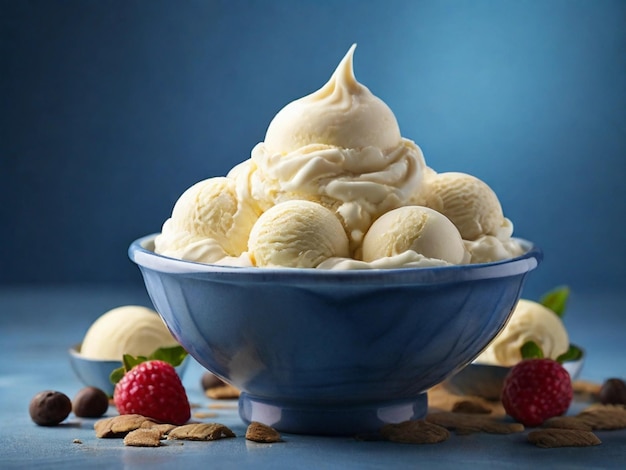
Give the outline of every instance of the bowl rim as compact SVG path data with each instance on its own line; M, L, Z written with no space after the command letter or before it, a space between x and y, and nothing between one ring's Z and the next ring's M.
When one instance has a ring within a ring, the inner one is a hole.
M179 259L158 254L153 251L154 240L159 233L153 233L134 240L128 248L128 257L141 268L168 274L184 275L189 277L204 278L210 275L218 277L222 280L233 280L249 282L259 282L278 281L284 284L351 282L361 284L392 284L396 286L404 284L422 284L429 285L474 280L500 278L524 274L536 268L543 259L543 251L530 241L520 238L511 238L524 246L525 252L517 257L486 263L423 267L413 267L381 269L335 270L284 267L274 268L242 267L211 264Z
M110 359L99 359L87 357L81 354L81 349L82 343L76 343L69 348L68 351L71 356L85 362L91 362L101 364L107 364L105 363L115 364L119 367L123 365L122 361L118 360Z

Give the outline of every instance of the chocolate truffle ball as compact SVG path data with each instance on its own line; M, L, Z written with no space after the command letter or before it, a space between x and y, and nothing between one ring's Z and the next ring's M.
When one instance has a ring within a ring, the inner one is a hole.
M82 389L77 393L72 402L72 410L77 417L81 417L96 418L101 416L107 412L109 404L109 399L105 392L98 388L91 386L89 386Z
M47 390L37 393L32 399L29 406L29 412L32 419L36 424L43 426L54 426L65 420L72 410L72 403L68 396L58 391Z

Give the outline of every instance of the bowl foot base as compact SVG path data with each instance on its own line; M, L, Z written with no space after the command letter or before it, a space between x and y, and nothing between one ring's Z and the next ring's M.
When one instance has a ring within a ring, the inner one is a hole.
M423 393L413 398L401 400L373 402L355 405L298 403L271 400L255 397L242 391L239 400L239 415L246 424L255 421L271 426L280 432L300 434L327 435L352 435L378 432L383 425L424 418L427 411L427 394Z

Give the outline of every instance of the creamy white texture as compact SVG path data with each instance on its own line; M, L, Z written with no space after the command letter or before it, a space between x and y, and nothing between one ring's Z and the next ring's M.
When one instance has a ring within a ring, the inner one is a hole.
M256 266L279 267L315 268L322 262L332 257L347 257L349 253L348 246L348 240L341 224L335 215L331 211L319 204L303 200L293 200L277 204L261 215L251 232L249 240L249 254Z
M465 247L470 255L470 263L486 263L516 257L522 255L525 251L523 246L521 246L517 240L510 238L499 238L496 236L485 235L475 240L464 240Z
M365 236L362 249L362 257L364 261L371 262L381 258L390 257L409 251L415 252L427 258L440 259L452 264L462 264L469 260L469 255L466 251L460 233L451 221L443 215L429 208L420 206L405 206L388 212L374 222Z
M268 153L288 154L311 144L320 144L347 149L361 149L367 147L375 147L383 151L387 151L397 147L402 137L394 114L387 105L356 80L353 70L353 56L356 45L353 45L340 63L328 82L320 89L313 93L288 104L275 116L268 127L264 142Z
M506 326L474 362L480 363L504 366L513 366L522 360L521 347L531 340L541 347L544 357L555 359L569 349L569 340L567 332L560 318L552 311L539 303L524 299L520 299L513 312Z
M129 305L113 309L100 316L89 328L82 342L80 352L82 356L91 359L121 361L125 353L135 356L147 356L153 353L157 348L174 346L178 344L156 312L145 307Z
M505 217L497 195L487 184L475 176L459 172L436 173L430 170L426 175L421 188L414 200L441 213L450 219L458 229L464 241L466 249L470 254L470 263L479 263L495 261L514 257L523 253L523 249L518 242L512 239L513 225L510 220Z
M256 145L251 154L252 163L246 171L236 171L236 177L245 181L253 198L264 211L278 202L294 199L304 199L318 202L335 212L342 222L354 253L373 220L389 210L405 204L411 195L418 190L425 165L421 149L410 140L402 138L395 117L385 103L356 81L352 66L353 46L326 85L316 92L289 104L278 113L268 128L265 141Z
M317 266L318 269L339 270L356 270L379 269L387 269L410 268L448 266L453 265L442 259L429 258L412 250L408 250L397 255L382 257L369 262L348 258L331 257Z
M155 240L155 252L168 256L188 260L209 263L221 261L231 264L228 259L236 259L246 250L249 233L260 211L249 203L249 199L240 196L234 179L223 177L215 177L198 182L186 190L177 201L173 209L171 217L164 222L161 233Z

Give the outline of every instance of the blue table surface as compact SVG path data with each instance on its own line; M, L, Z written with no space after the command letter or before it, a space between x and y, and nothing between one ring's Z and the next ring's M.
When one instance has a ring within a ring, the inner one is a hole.
M29 400L39 391L49 389L61 390L71 398L83 386L74 375L66 352L71 345L79 342L89 326L99 315L116 306L131 304L152 306L142 287L99 285L80 286L0 286L0 417L0 468L166 468L200 466L211 468L290 468L469 468L626 468L626 430L597 432L603 443L599 446L584 448L540 449L528 443L525 434L500 435L476 434L465 436L452 435L446 442L430 445L416 445L359 441L351 437L328 437L284 435L284 443L258 444L244 440L245 426L238 417L235 400L220 400L218 408L208 409L215 403L205 397L200 386L200 378L205 369L192 360L183 380L191 402L199 405L201 411L214 412L218 415L206 420L226 424L237 434L237 438L210 442L170 441L160 448L141 448L125 447L120 439L97 439L93 430L94 419L77 418L73 414L58 427L41 427L34 424L28 414ZM581 379L600 382L609 377L626 377L626 363L624 359L624 335L626 331L626 294L613 293L585 295L573 293L565 319L572 341L584 347L588 354ZM587 405L576 402L570 412ZM111 407L107 415L116 414Z

